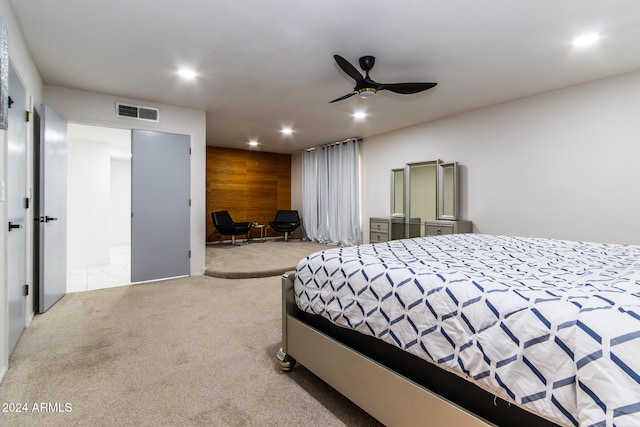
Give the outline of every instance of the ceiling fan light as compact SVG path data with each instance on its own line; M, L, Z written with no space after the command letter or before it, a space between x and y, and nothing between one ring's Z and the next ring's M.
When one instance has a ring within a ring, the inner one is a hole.
M368 98L374 95L377 91L376 89L372 88L363 88L358 91L360 96L363 98Z

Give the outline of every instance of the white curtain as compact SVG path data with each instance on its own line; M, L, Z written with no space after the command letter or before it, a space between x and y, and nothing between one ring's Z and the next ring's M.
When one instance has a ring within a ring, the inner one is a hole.
M359 154L360 140L354 139L348 141L318 148L303 153L303 183L302 196L303 224L306 235L310 240L346 246L360 244L359 213Z

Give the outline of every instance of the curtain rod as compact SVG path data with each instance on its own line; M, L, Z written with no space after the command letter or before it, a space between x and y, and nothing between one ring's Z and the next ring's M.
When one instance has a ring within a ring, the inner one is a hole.
M302 151L305 152L311 152L316 150L316 149L338 145L349 142L355 140L359 142L362 142L363 138L361 137L353 137L340 141L338 141L330 143L315 147L308 148Z

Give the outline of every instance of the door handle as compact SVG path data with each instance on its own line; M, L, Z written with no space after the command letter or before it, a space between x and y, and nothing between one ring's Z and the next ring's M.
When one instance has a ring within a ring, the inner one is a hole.
M21 228L21 225L19 224L13 224L13 223L9 221L8 226L8 231L10 232L15 229Z
M40 217L40 222L44 222L57 221L58 219L58 218L47 216L42 216L44 217Z

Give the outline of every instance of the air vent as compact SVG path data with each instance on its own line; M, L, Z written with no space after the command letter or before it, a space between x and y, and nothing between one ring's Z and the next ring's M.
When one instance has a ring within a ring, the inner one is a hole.
M135 119L148 121L159 122L159 109L150 107L139 106L116 103L116 116L118 117Z

